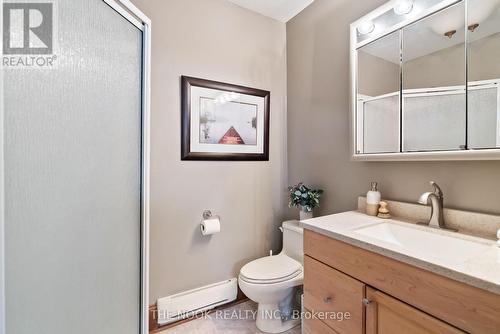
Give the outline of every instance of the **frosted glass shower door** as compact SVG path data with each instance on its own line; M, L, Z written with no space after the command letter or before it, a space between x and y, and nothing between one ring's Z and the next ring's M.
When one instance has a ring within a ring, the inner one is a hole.
M5 290L5 334L139 334L141 306L141 262L142 88L143 32L102 0L57 0L54 22L57 27L57 41L53 50L58 60L53 68L4 68L3 125L4 212Z

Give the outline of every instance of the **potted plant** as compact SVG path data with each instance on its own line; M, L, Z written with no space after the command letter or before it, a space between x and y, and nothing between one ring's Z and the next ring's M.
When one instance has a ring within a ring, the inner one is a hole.
M313 209L319 206L320 202L320 198L324 191L320 189L312 189L306 186L302 183L297 184L288 188L290 194L289 207L300 207L300 220L309 219L313 217Z

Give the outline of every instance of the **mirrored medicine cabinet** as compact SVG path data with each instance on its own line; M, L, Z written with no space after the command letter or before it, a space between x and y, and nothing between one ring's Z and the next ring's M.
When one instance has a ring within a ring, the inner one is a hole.
M353 160L500 160L500 0L464 0L460 1L432 0L393 0L351 24L352 137Z

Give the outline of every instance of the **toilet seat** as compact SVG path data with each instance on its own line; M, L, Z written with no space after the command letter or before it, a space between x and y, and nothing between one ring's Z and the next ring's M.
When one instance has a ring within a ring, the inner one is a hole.
M285 255L281 254L276 256L269 256L252 261L243 267L240 272L240 279L248 283L257 284L269 284L278 283L290 280L300 275L303 271L302 265L297 261Z

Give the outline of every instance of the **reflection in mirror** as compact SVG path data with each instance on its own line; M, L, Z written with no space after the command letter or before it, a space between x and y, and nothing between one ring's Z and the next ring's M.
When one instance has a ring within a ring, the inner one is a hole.
M469 91L468 100L468 148L473 149L483 149L500 147L500 45L500 0L468 0L468 87Z
M358 81L357 104L357 152L362 153L392 153L400 151L400 93L400 32L397 31L359 49L358 54Z
M403 29L403 64L402 68L403 104L403 152L424 151L457 150L466 148L466 107L465 84L466 76L465 53L465 7L464 2L460 2L420 21Z
M372 20L363 21L357 28L357 43L364 42L372 38L385 34L386 31L392 27L399 25L406 20L421 14L425 10L445 1L443 0L397 0L392 2L392 6L383 13Z

